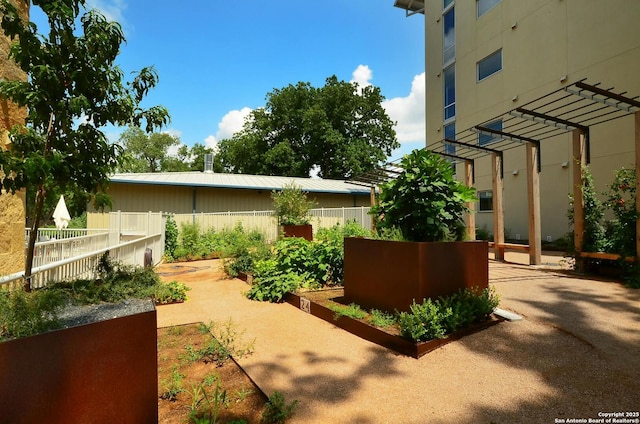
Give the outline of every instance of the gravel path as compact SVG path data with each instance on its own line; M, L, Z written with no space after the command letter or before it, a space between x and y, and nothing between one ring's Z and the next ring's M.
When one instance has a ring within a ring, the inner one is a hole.
M187 303L158 307L158 326L166 326L190 322L233 319L239 328L247 329L244 338L255 338L255 354L238 361L251 377L268 395L279 389L289 399L299 399L300 406L291 423L556 423L571 419L601 419L605 413L635 413L640 407L640 291L628 289L616 283L580 278L566 274L558 265L558 258L545 258L548 267L540 269L490 261L490 280L502 298L500 307L523 315L523 321L503 323L445 346L418 360L402 356L363 340L286 304L272 304L248 301L242 294L248 288L243 281L224 278L217 261L205 261L211 268L169 277L192 286ZM171 263L160 267L171 273Z

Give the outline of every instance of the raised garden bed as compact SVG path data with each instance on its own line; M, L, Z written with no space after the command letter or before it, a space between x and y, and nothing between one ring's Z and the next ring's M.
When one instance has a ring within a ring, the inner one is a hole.
M151 300L123 302L119 305L105 304L99 305L99 311L94 307L76 308L76 314L69 318L73 326L41 334L7 341L0 343L0 373L3 383L0 388L0 422L29 423L35 422L58 423L85 422L128 423L156 422L158 418L157 391L157 367L156 310ZM141 312L129 313L133 309L130 303L142 303Z
M327 306L329 302L344 303L344 293L343 288L313 291L297 294L287 293L284 298L286 302L300 309L364 339L382 346L404 355L419 358L432 351L451 342L499 323L505 319L492 314L488 320L481 322L447 335L445 338L416 343L402 337L397 329L378 328L365 321L343 316L336 317L336 313Z

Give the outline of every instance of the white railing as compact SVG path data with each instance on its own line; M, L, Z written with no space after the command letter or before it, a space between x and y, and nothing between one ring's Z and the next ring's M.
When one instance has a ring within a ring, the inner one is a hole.
M154 266L160 262L163 252L163 235L158 233L121 244L116 246L108 247L84 254L33 268L32 273L31 288L38 288L43 287L50 283L70 280L80 278L95 278L97 264L101 257L108 252L109 257L116 261L126 265L143 266L146 249L151 249ZM4 277L0 277L0 287L6 287L12 289L21 285L24 278L24 270Z
M263 233L268 240L275 240L278 235L278 226L272 210L267 211L250 211L183 214L175 214L174 218L179 229L182 223L192 224L197 223L201 231L207 231L211 229L220 230L227 228L233 228L240 223L245 230L257 230ZM321 228L328 228L338 224L344 225L348 221L355 221L365 228L371 228L371 218L368 214L370 207L347 207L343 208L324 208L312 209L309 214L315 231Z
M66 238L36 243L34 247L34 255L33 266L37 267L67 259L106 248L110 246L109 242L110 236L109 231L100 233L72 238Z
M42 242L57 239L57 240L91 235L101 233L108 232L108 229L91 229L75 228L71 229L67 228L66 229L48 228L39 228L38 233L37 242ZM28 242L31 229L29 228L25 228L25 244Z

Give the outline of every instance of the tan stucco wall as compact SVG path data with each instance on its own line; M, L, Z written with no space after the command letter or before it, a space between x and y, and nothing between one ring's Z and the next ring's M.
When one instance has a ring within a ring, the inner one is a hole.
M626 91L629 97L640 95L640 78L636 78L640 63L640 4L638 0L503 0L481 17L476 19L476 6L474 1L456 1L456 130L460 132L584 78L591 84L601 82L604 89L614 87L617 92ZM568 195L572 190L571 134L567 134L542 141L542 170L540 177L542 240L559 238L568 231L566 212L568 208ZM443 116L442 41L442 2L425 2L426 86L426 146L442 140ZM591 128L591 168L598 190L603 190L611 181L614 170L634 164L634 136L633 117L629 116ZM525 160L525 149L519 148L505 152L504 199L506 230L513 239L518 234L524 239L528 238L528 231ZM503 54L503 70L477 83L476 63L501 47ZM490 159L476 160L476 187L480 190L491 190ZM492 228L492 212L477 214L477 225ZM561 167L564 161L570 162L566 168ZM519 175L511 174L519 168Z
M265 190L202 188L140 184L127 184L113 183L109 186L108 193L112 201L112 211L135 212L160 211L180 214L193 212L194 194L195 189L195 212L259 211L272 209L271 191ZM310 193L308 198L317 201L317 207L339 207L370 206L370 195L360 196L314 193Z
M3 191L0 197L0 275L4 275L19 271L24 268L24 255L25 241L24 237L25 219L25 204L24 193L19 193L15 195L8 194ZM6 149L8 142L7 130L17 123L23 123L27 112L4 100L0 100L0 148ZM0 79L17 80L25 80L26 76L15 64L8 59L8 53L10 46L10 40L2 35L0 39ZM24 17L28 20L29 6L29 1L14 0L13 2L19 9Z

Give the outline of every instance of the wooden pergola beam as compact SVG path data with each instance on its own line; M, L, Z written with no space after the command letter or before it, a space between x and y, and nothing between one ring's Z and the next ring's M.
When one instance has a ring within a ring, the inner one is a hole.
M526 148L527 176L528 207L529 211L528 223L529 241L529 253L531 265L541 265L541 230L540 207L540 165L539 144L535 143L527 143Z
M465 223L469 240L476 240L475 233L476 228L475 211L475 202L468 202L467 205L469 212L465 216ZM465 160L464 165L465 174L464 175L464 182L467 187L472 187L474 182L473 179L474 169L473 171L474 163L472 160Z
M492 182L493 194L492 198L493 204L493 224L494 244L504 244L504 219L503 196L503 183L502 162L503 158L501 154L496 153L492 153ZM495 248L494 251L496 260L504 260L504 250Z
M636 211L640 211L640 111L634 113L635 125L635 158L636 180ZM638 217L636 224L636 258L640 260L640 217Z
M587 141L585 132L580 130L574 130L572 133L573 155L573 209L574 231L574 246L576 253L576 269L579 273L583 271L583 259L580 255L583 249L584 215L584 199L583 195L584 177L587 163L586 146Z

